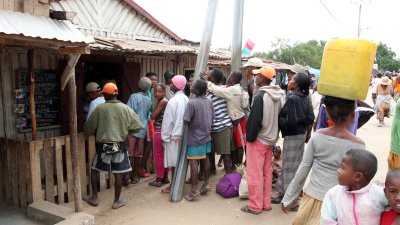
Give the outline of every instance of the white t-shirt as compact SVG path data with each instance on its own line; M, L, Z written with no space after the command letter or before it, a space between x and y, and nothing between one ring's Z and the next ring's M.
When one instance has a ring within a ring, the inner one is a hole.
M371 93L375 94L377 93L376 89L377 91L377 85L379 84L380 80L380 78L374 78L371 82L371 87L372 89Z
M97 99L92 100L89 106L88 111L87 117L88 119L90 115L96 107L96 106L105 102L105 100L103 96L100 96L96 98Z

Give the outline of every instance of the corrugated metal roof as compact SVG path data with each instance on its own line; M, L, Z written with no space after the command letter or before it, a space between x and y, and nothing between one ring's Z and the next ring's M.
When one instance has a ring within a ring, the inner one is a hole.
M176 45L146 41L136 40L117 39L111 38L95 37L95 43L90 45L92 50L105 50L109 51L130 52L134 52L146 54L161 54L165 53L184 54L197 54L198 50L198 47L192 46L180 45ZM223 53L210 51L210 58L226 59L231 57Z
M46 17L36 16L26 13L15 12L6 10L0 10L0 34L15 35L19 35L24 37L37 38L49 40L55 40L64 42L75 43L84 43L88 44L94 41L85 36L68 21L61 21L52 19Z
M283 63L268 59L262 59L264 65L272 66L271 67L277 70L286 70L290 69L291 66L285 63ZM209 64L212 65L231 65L231 60L209 60ZM248 61L246 60L241 60L244 61Z

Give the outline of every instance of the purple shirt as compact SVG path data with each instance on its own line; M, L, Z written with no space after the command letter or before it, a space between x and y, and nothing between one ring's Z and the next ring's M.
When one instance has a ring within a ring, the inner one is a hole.
M188 137L187 146L197 146L205 144L211 140L210 131L211 133L211 127L214 117L214 110L212 102L210 99L204 96L199 96L189 100L183 118L184 122L188 123Z

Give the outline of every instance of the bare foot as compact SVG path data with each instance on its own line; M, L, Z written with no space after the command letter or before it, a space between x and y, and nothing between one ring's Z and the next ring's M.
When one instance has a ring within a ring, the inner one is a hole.
M112 209L117 209L126 205L127 205L127 200L121 200L114 202L114 204L112 205Z
M89 197L83 200L85 201L90 205L94 207L97 207L99 203L98 202L97 198L95 198L92 196L90 197Z
M170 193L171 191L170 187L168 187L164 189L161 189L161 193Z

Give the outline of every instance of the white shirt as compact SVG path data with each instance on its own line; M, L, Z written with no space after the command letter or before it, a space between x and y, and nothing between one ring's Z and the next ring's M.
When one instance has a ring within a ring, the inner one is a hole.
M182 91L178 91L168 102L165 110L162 124L161 137L164 142L170 142L172 138L178 139L182 139L183 125L183 118L186 107L189 100L187 96Z
M90 104L88 110L87 118L89 118L89 117L96 107L96 106L105 102L105 100L103 96L99 96L101 97L98 97L90 102Z
M376 94L377 92L377 85L379 84L380 80L380 78L374 78L371 82L371 89L372 87L371 93Z

